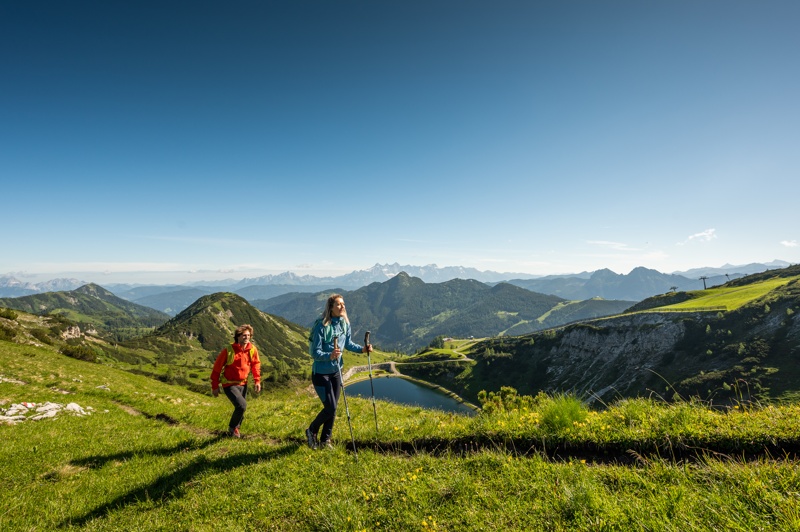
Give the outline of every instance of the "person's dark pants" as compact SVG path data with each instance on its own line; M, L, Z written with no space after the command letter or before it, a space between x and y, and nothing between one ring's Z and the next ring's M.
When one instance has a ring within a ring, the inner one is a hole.
M339 373L329 374L315 374L312 375L312 382L315 390L323 403L323 408L312 422L309 428L315 436L318 432L321 425L322 427L322 432L318 440L322 442L330 441L333 429L341 387L341 382Z
M232 385L234 386L223 387L224 392L227 397L234 406L234 410L229 423L229 432L233 432L235 429L240 427L242 422L245 411L247 407L246 399L247 389L247 385Z

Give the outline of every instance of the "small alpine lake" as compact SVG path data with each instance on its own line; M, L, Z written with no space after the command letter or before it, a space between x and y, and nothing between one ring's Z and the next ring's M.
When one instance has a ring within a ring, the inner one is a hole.
M434 409L463 414L471 416L475 415L475 411L465 404L439 391L400 377L381 377L372 379L376 399L385 400L403 404L417 406L428 409ZM365 379L346 386L346 393L363 398L370 399L372 394L370 379Z

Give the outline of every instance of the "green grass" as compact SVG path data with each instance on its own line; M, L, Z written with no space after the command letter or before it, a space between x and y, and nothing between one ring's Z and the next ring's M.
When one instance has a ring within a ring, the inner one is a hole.
M718 310L731 311L762 297L771 291L799 278L800 277L785 277L771 279L742 286L726 286L699 291L688 292L695 297L686 301L649 310L653 311L686 310Z
M367 365L368 357L372 364L376 364L389 361L396 360L398 359L398 355L377 350L374 350L369 356L365 353L353 353L345 350L344 359L347 366ZM309 360L309 366L310 364L310 358Z
M371 401L349 397L358 457L345 448L350 439L343 408L334 432L335 451L313 451L303 445L302 431L321 406L303 382L293 388L270 389L250 401L240 441L220 437L231 411L230 403L101 365L70 359L50 350L0 341L0 376L28 383L0 382L1 408L20 401L74 403L95 409L90 417L61 414L51 419L0 426L0 468L5 486L0 492L0 530L353 530L797 530L800 524L800 471L796 458L775 451L780 448L800 450L796 433L799 405L748 407L716 412L698 403L665 404L642 399L621 401L602 411L589 410L569 396L520 396L509 389L493 396L484 413L473 418L378 401L379 433L375 433Z
M426 362L437 361L458 360L464 358L461 354L456 353L454 350L446 348L442 349L438 348L427 348L426 350L418 354L404 358L397 361L404 363Z
M541 324L552 314L556 311L561 310L570 305L578 302L576 301L565 301L558 303L546 312L537 318L536 321Z

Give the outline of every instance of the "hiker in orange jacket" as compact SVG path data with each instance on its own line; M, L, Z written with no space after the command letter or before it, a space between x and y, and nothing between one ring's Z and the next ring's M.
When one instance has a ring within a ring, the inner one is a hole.
M260 361L257 348L251 342L253 334L253 329L251 325L245 324L238 327L234 334L234 343L222 350L217 357L211 373L211 383L213 396L218 398L220 383L225 394L234 406L234 410L229 423L228 434L233 437L241 438L240 428L246 408L247 382L248 374L252 372L256 392L260 392L261 386Z

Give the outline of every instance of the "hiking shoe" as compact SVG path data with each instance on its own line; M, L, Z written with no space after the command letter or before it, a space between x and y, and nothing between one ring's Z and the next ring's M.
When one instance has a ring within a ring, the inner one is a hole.
M235 429L229 433L230 436L237 439L242 437L240 433L238 426L237 428L233 428Z
M319 448L324 449L330 449L330 450L334 449L334 447L331 441L329 439L319 443Z
M310 429L306 429L305 434L307 439L307 443L310 448L315 450L318 446L317 436Z

